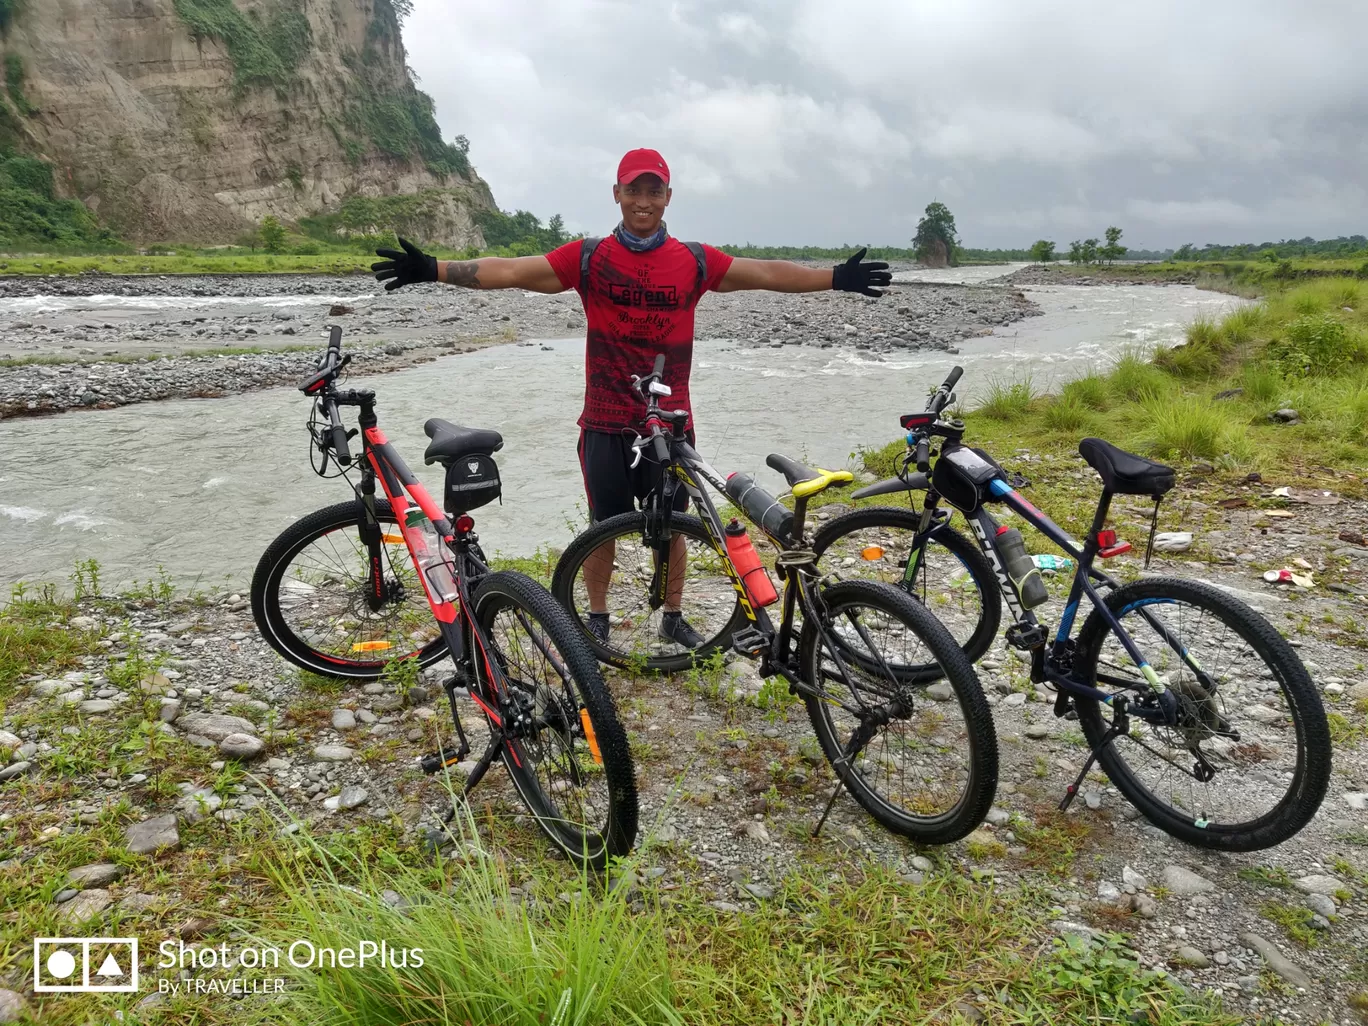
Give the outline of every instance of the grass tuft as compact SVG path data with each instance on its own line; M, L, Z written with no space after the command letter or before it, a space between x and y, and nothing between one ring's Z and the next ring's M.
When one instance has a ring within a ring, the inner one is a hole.
M1022 380L1010 381L1002 379L989 380L987 394L975 411L992 419L1002 421L1015 421L1027 416L1038 396L1031 378L1028 376Z

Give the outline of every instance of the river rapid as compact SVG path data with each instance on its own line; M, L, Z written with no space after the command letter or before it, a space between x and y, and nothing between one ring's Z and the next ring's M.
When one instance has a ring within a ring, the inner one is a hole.
M111 409L0 421L0 583L65 581L77 560L95 558L110 585L151 579L161 567L182 586L245 588L258 556L274 536L302 513L349 497L347 485L312 475L304 426L310 403L293 388L279 387L218 399L179 399ZM702 336L695 347L692 391L700 452L720 471L748 470L777 492L783 480L764 465L765 454L779 451L821 466L847 466L858 448L880 444L899 435L897 415L922 408L925 394L955 363L966 367L959 393L971 401L993 380L1030 376L1038 389L1052 388L1090 368L1105 369L1122 347L1173 344L1198 314L1219 315L1242 301L1185 286L1101 286L1030 287L1026 293L1044 312L961 342L958 355L935 350L881 351L844 346L760 345ZM583 338L573 337L508 344L450 356L387 374L355 374L348 384L375 388L381 426L430 489L440 491L440 468L422 466L423 421L431 415L503 432L504 502L475 512L486 551L518 555L565 544L583 522L583 492L575 445L583 388ZM980 284L1003 274L1001 267L899 273L898 280Z

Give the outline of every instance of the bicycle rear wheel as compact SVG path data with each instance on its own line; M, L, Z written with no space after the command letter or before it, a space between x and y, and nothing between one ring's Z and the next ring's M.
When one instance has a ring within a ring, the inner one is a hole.
M265 640L284 658L311 672L334 679L375 681L393 659L416 658L424 668L447 656L447 646L429 606L389 502L376 499L376 516L381 527L384 574L389 596L377 611L366 603L371 574L367 550L361 539L361 505L355 500L323 508L299 519L272 542L258 562L252 581L251 600L254 619Z
M642 512L628 512L595 524L574 539L557 562L551 592L568 611L599 660L621 668L667 672L681 671L731 645L731 634L746 622L735 590L702 522L695 516L674 512L670 522L673 535L682 539L687 553L680 612L704 640L693 650L660 635L663 610L650 607L650 588L655 566L655 552L643 542L647 519ZM585 568L601 547L613 546L613 569L607 593L607 609L611 617L608 642L600 642L588 630L590 603Z
M1107 603L1158 675L1179 700L1180 720L1171 727L1131 717L1129 734L1119 736L1099 751L1099 762L1113 783L1147 818L1172 835L1197 846L1236 852L1268 848L1292 837L1313 817L1328 788L1332 746L1325 711L1304 666L1294 651L1264 618L1240 601L1206 584L1175 578L1150 578L1126 584L1108 595ZM1082 681L1112 693L1129 693L1132 703L1153 704L1150 687L1096 609L1080 631L1074 666ZM1074 698L1080 724L1094 748L1108 728L1097 700ZM1200 680L1192 665L1201 669L1211 687Z
M1001 615L1001 595L993 571L976 543L946 525L927 538L919 553L913 553L914 540L918 537L921 513L907 508L871 507L852 510L828 522L815 535L812 546L824 575L882 581L903 589L937 617L973 663L985 654L997 636ZM928 678L934 667L907 667L908 671ZM911 576L907 573L908 562L916 556Z
M998 752L992 717L977 676L962 650L935 617L901 590L881 582L847 581L823 589L815 599L818 616L804 621L799 652L804 679L823 693L805 697L809 717L829 763L852 796L888 830L922 843L947 844L972 831L989 811L997 784ZM898 674L897 665L934 666L940 682L929 685Z
M473 613L492 646L484 655L498 662L509 688L500 701L492 692L478 652L474 654L479 688L485 702L502 709L508 737L503 749L503 761L517 790L545 834L574 862L600 870L610 858L628 853L636 838L638 810L633 768L627 739L591 651L565 612L542 587L523 574L508 571L489 574L479 582L472 598Z

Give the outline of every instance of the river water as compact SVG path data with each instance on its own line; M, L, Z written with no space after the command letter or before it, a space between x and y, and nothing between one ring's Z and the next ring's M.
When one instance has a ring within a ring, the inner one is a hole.
M180 583L245 589L257 558L272 538L297 516L350 495L344 482L320 480L310 472L304 424L311 404L294 389L276 388L222 399L166 401L108 410L0 421L0 583L65 581L76 561L94 557L110 585L150 579L160 565ZM916 351L884 357L849 349L739 347L719 338L696 344L692 388L700 452L721 471L747 470L777 492L783 480L763 465L765 454L776 451L829 467L846 466L858 447L883 443L899 435L897 415L923 408L925 392L956 363L966 367L959 394L970 399L995 378L1031 376L1037 388L1051 388L1091 368L1104 369L1122 347L1173 343L1198 313L1219 314L1240 301L1184 286L1054 286L1028 290L1045 312L963 344L959 355ZM503 432L506 447L499 455L505 502L475 512L486 551L526 555L545 545L563 546L582 517L582 484L574 447L583 389L583 339L509 345L459 355L349 384L376 388L381 427L434 494L441 490L440 468L422 466L423 420L432 416ZM902 273L897 279L971 283L1002 275L1000 267Z

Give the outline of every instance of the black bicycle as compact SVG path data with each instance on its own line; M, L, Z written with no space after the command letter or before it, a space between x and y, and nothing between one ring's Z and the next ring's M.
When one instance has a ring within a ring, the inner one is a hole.
M901 417L908 448L898 477L854 492L854 499L892 493L925 493L921 510L875 507L854 510L826 524L813 543L825 571L892 580L949 624L968 659L981 657L998 631L1001 595L1011 614L1007 643L1029 655L1031 681L1056 688L1055 716L1077 717L1092 751L1060 805L1066 809L1096 759L1120 791L1149 819L1170 834L1201 847L1243 852L1271 847L1295 835L1313 817L1327 790L1331 765L1330 731L1320 698L1296 652L1263 617L1235 598L1205 582L1154 576L1122 584L1094 565L1132 549L1105 526L1113 495L1153 497L1152 544L1160 499L1175 485L1174 470L1094 438L1083 439L1078 452L1101 477L1103 490L1087 537L1079 544L1017 492L1029 483L1008 473L984 451L963 444L964 422L944 414L963 369L956 367L931 397L924 412ZM1075 574L1053 641L1031 610L1047 598L1045 585L1017 530L998 523L985 506L1003 503L1077 562ZM948 526L954 509L962 513L975 534L975 544ZM929 664L897 668L901 674L924 680L940 671ZM1076 637L1071 635L1084 598L1092 607ZM942 440L933 468L931 443Z
M791 513L742 474L724 481L685 439L686 412L662 413L658 400L671 393L661 380L665 357L657 358L653 372L632 382L646 404L645 432L634 442L638 460L649 446L663 473L644 510L615 516L592 526L568 545L555 570L551 592L573 615L600 659L624 668L675 669L728 647L759 661L762 677L782 676L802 699L824 753L840 782L815 829L822 827L842 784L887 829L924 843L945 844L967 835L986 815L996 789L998 752L990 711L971 664L936 618L898 589L884 583L855 581L831 585L818 579L815 554L805 543L807 501L828 487L851 483L850 472L814 469L775 453L767 463L786 477L795 500ZM739 520L724 524L703 484L726 493L780 551L775 567L783 583L782 614L776 627L764 607L780 598ZM692 651L660 637L661 614L687 612L706 640ZM682 487L693 501L698 517L674 511L675 498ZM609 614L607 638L593 635L590 613ZM908 665L935 667L922 682L897 670Z
M315 401L309 424L311 461L320 477L338 477L359 469L353 499L304 516L271 543L256 566L251 595L254 618L264 638L284 658L313 673L348 681L369 681L411 660L421 668L451 656L456 672L443 685L455 727L453 742L420 761L423 771L435 774L470 754L456 699L468 695L489 725L490 740L463 784L467 795L500 756L519 794L546 835L574 861L596 868L631 849L637 829L637 796L627 739L593 655L566 613L539 584L521 573L489 570L468 512L499 498L502 488L493 454L503 446L499 433L428 419L425 462L445 467L445 515L379 429L372 389L340 390L335 382L351 360L341 352L341 329L335 326L318 371L299 387ZM340 417L339 407L358 407L362 451L354 461ZM377 478L385 498L375 496Z

